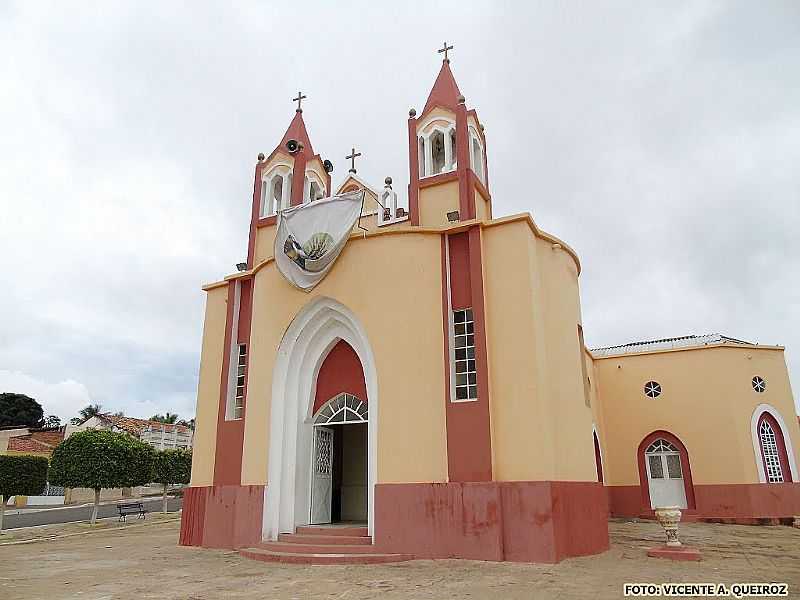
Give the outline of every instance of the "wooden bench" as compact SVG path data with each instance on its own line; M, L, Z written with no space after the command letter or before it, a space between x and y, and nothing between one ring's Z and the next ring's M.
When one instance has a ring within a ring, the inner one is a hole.
M119 515L119 521L126 522L127 515L133 514L137 514L139 519L144 519L147 511L144 509L143 505L140 501L139 503L133 503L117 504L117 507Z

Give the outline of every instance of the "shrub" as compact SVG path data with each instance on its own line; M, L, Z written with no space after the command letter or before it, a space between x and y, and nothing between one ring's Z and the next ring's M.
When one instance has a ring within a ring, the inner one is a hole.
M101 489L110 488L132 487L152 482L155 451L151 446L123 433L99 430L88 430L72 434L54 450L51 461L51 483L71 488L80 487L93 489L95 493L94 506L91 519L93 525L96 520Z
M48 460L44 457L21 455L0 455L0 533L2 530L4 513L6 501L10 496L21 495L39 495L44 489L47 482Z
M163 512L167 513L167 489L169 484L184 484L189 483L191 472L192 453L188 450L176 449L169 449L157 453L155 458L154 467L154 477L152 481L163 484L163 499L162 508Z

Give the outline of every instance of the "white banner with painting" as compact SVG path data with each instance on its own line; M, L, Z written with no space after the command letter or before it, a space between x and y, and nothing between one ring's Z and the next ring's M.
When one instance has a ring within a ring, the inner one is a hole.
M361 215L364 198L364 190L318 200L279 211L277 230L274 246L274 256L278 269L291 284L304 291L311 291L328 273L347 242L353 228Z

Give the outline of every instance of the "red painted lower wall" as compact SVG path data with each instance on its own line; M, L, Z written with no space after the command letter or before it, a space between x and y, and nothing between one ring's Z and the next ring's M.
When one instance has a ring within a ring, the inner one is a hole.
M462 558L482 560L555 563L565 558L602 552L609 548L606 494L602 484L591 482L478 482L454 483L378 484L375 490L375 545L387 552L409 552L420 558Z
M696 503L695 518L706 519L738 520L745 522L763 519L785 518L800 514L800 483L784 483L782 484L741 484L695 485L694 490ZM635 517L648 515L652 512L649 506L643 505L640 486L608 486L608 492L611 517Z
M179 541L180 545L216 548L240 548L260 542L261 538L265 485L246 486L219 486L195 487L184 488L180 536Z

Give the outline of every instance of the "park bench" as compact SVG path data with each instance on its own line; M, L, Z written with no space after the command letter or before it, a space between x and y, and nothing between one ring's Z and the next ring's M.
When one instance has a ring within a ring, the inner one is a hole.
M131 514L137 514L139 519L144 519L147 511L144 508L142 502L134 503L117 504L117 507L119 515L119 521L126 522L126 517Z

